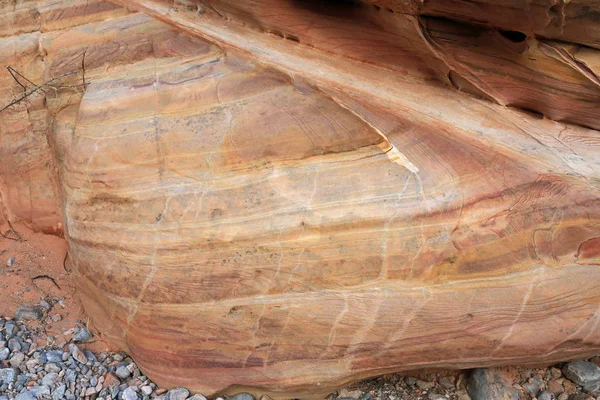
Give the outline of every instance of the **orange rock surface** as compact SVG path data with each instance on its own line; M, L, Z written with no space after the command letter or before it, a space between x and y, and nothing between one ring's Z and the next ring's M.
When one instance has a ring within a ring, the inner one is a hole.
M7 72L1 75L0 104L7 104L43 82L52 83L0 113L0 191L3 220L22 222L36 230L65 236L80 297L94 324L114 343L130 352L145 373L162 386L185 386L208 395L248 389L278 397L317 397L351 381L388 372L430 367L462 368L517 363L548 363L597 353L600 349L600 84L600 32L593 14L599 1L539 4L522 9L500 0L485 3L439 0L422 3L388 1L324 3L303 0L207 1L120 0L127 9L109 2L22 2L1 6L0 61L22 74L19 83Z

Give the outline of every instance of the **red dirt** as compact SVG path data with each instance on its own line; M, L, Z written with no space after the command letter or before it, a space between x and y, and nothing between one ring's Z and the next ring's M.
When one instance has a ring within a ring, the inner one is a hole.
M14 234L8 225L4 224L0 229L5 237L0 236L0 316L14 316L18 307L23 305L36 306L42 298L54 305L42 321L30 321L27 325L43 327L47 336L55 336L55 344L59 346L64 343L68 343L72 335L72 330L80 320L87 324L87 319L79 302L74 296L75 289L66 269L70 265L64 261L67 250L66 240L55 236L33 232L23 225L13 224L13 228L18 234ZM113 346L102 340L93 326L88 325L88 329L96 335L91 341L79 346L97 352L116 350ZM6 262L12 257L16 259L10 268ZM54 321L56 314L60 314L60 321ZM44 336L39 338L40 342L45 340Z

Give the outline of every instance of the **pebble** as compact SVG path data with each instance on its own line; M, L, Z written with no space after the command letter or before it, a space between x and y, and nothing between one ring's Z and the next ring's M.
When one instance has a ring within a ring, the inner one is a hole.
M416 385L419 389L424 390L429 390L435 387L435 383L433 382L426 382L421 380L417 380L416 383Z
M36 400L36 396L29 392L24 392L26 393L22 393L16 396L15 400Z
M537 395L540 391L540 387L535 383L527 383L523 385L523 388L525 392L530 394L534 397L538 396Z
M131 371L125 366L119 366L116 370L115 372L117 376L118 377L122 379L127 379L131 375Z
M228 398L228 400L255 400L254 396L249 393L243 392L239 393L238 393Z
M352 399L356 399L356 400L360 398L362 394L362 391L358 390L350 390L346 388L344 388L340 390L338 397L338 399L342 399L342 398L350 400Z
M5 347L0 350L0 361L3 361L7 359L10 353L10 350L7 348Z
M512 385L507 374L500 370L494 368L484 369L477 368L472 372L468 382L468 390L470 395L473 400L519 400L519 392Z
M455 382L454 378L444 377L443 377L439 379L439 381L440 385L444 387L444 388L448 390L454 388L455 386Z
M59 400L63 399L64 396L66 391L66 385L64 384L62 384L58 386L57 387L52 393L52 399L55 400Z
M600 392L600 381L598 381L596 382L590 383L582 386L583 391L586 392Z
M121 398L124 400L138 400L139 398L136 392L131 388L126 388L123 392Z
M6 323L4 329L8 339L9 338L10 338L16 334L16 328L17 330L15 323L11 321L11 322Z
M50 311L52 309L52 305L47 301L43 299L39 302L39 306L47 311Z
M153 388L151 386L147 385L143 386L141 388L142 393L143 393L148 396L153 392Z
M43 318L43 311L38 307L21 306L17 309L16 314L16 320L39 320Z
M582 386L590 385L595 383L600 382L600 367L593 363L586 361L576 361L567 364L564 368L563 372L565 376L576 384Z
M0 382L5 383L15 382L19 371L14 368L3 368L1 369L0 370Z
M42 385L46 385L50 386L54 384L58 379L59 378L58 373L54 372L50 372L52 373L49 373L42 378Z
M11 257L7 260L6 265L7 267L11 267L14 263L15 261L15 257Z
M448 399L444 396L438 394L432 393L428 395L428 400L446 400Z
M77 343L83 343L88 341L92 338L92 334L89 331L85 326L76 327L73 335L72 340Z
M22 346L20 342L15 338L11 338L8 342L8 346L9 350L13 352L16 351L20 351L22 350Z
M547 387L549 391L555 394L558 394L563 392L564 390L562 384L561 384L555 380L552 380L547 383Z
M103 383L103 387L106 388L112 386L116 386L120 385L120 381L118 377L114 374L112 373L108 373L105 378L105 379Z
M184 388L176 388L168 391L167 396L166 395L167 400L186 400L189 395L190 394L188 390Z
M548 392L549 391L544 391L538 396L538 400L553 400L553 398L552 393Z
M76 371L72 369L68 369L66 373L65 374L65 378L70 382L75 382L77 377L77 373Z
M70 343L69 347L71 354L75 360L82 364L86 364L88 361L87 357L84 354L76 345Z
M559 369L555 367L552 367L550 370L551 374L554 379L559 379L562 375L562 371Z
M201 394L195 394L195 395L189 398L188 400L207 400L206 397ZM269 396L263 395L261 398L261 400L271 400Z
M14 368L17 368L24 362L25 356L23 353L18 352L13 354L9 361L11 366Z

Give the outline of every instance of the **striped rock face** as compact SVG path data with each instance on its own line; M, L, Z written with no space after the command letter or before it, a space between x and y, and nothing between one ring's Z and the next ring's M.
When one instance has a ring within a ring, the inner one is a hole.
M148 14L134 13L109 3L97 3L85 13L78 2L64 6L71 14L38 4L33 17L16 6L2 16L14 27L0 40L3 59L37 83L60 77L56 90L47 89L0 113L4 121L0 149L20 168L2 168L2 219L25 221L38 230L65 233L80 298L97 329L132 355L147 376L164 386L185 386L209 396L246 389L280 398L321 396L348 382L382 373L430 367L462 368L517 363L548 363L592 354L600 350L600 138L598 120L597 51L586 42L570 45L536 37L536 26L523 44L485 24L473 25L419 16L420 7L397 10L393 2L357 3L346 9L309 7L308 2L262 1L239 5L227 2L176 4L150 0L124 0ZM5 102L22 91L9 76L1 78L12 89ZM25 135L30 152L14 150Z

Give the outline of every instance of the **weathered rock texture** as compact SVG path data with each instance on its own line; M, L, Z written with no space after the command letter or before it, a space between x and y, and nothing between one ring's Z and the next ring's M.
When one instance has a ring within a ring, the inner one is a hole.
M41 231L65 233L82 301L98 329L133 355L144 372L163 385L184 385L208 395L249 386L279 397L315 397L350 381L380 373L434 366L457 368L515 363L546 363L600 351L600 107L598 1L519 5L503 1L481 3L444 0L408 3L391 1L324 3L303 0L217 1L170 3L158 0L123 0L123 5L146 13L135 13L110 3L73 1L52 3L26 1L3 5L0 59L37 84L58 77L55 84L0 113L2 218L22 221ZM7 73L2 76L4 105L25 90Z

